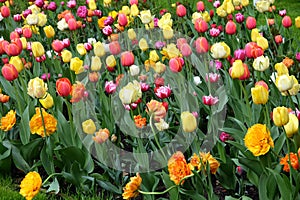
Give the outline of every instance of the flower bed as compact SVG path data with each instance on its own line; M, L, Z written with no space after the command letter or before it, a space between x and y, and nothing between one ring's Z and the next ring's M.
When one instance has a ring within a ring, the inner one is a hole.
M277 10L272 0L256 1L255 5L246 0L200 1L188 4L178 3L170 5L165 9L159 10L153 2L135 0L114 2L106 0L101 3L95 0L79 1L72 0L60 3L37 0L29 3L28 8L20 12L14 9L16 2L2 1L0 21L2 37L0 41L1 71L0 81L1 121L0 164L3 174L17 170L25 176L20 185L20 194L31 200L43 187L47 193L60 193L62 185L70 184L80 191L99 190L115 199L143 198L148 199L221 199L226 198L299 199L299 153L300 140L298 130L300 114L299 109L299 69L300 55L298 51L299 41L291 28L300 28L300 17L295 18L295 24L284 10ZM266 21L258 26L257 19Z

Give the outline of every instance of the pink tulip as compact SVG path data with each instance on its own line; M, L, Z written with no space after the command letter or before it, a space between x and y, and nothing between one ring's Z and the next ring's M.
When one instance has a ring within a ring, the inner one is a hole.
M154 91L157 97L161 99L167 98L171 95L171 91L172 92L170 87L168 86L161 86L159 87L154 89Z
M218 97L214 97L211 95L207 96L203 96L202 99L202 100L204 104L209 106L216 105L219 101Z

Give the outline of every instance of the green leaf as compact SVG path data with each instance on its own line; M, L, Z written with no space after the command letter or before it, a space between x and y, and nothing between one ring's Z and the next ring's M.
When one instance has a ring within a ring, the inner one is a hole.
M20 138L23 145L25 145L29 143L30 139L30 135L29 120L29 109L30 103L26 108L22 114L20 124Z
M21 154L19 149L15 146L11 144L10 143L12 151L12 156L14 163L18 169L19 169L27 173L28 171L29 173L30 168L28 164L24 159ZM6 142L8 142L7 140Z
M116 186L107 181L104 181L96 179L96 181L99 185L99 186L108 191L110 191L117 194L122 194L122 191L120 187L116 187Z
M21 150L22 155L24 155L24 159L28 161L31 160L37 156L40 155L40 151L42 143L43 143L43 139L41 137L39 138L38 138L25 145L20 147L20 152Z
M0 81L2 85L3 89L7 94L9 96L15 100L16 100L15 92L14 88L9 81L8 81L2 76L0 76Z
M59 182L58 181L56 177L54 180L50 185L47 191L46 190L47 194L49 192L55 192L53 193L58 194L60 190Z
M259 178L256 173L251 170L247 172L247 176L250 182L256 186L257 188L259 184Z
M288 200L293 199L292 196L292 191L291 186L287 177L283 174L280 175L280 174L271 169L267 168L271 173L274 177L276 181L278 187L281 194L281 198L284 200Z
M198 191L193 190L189 190L182 188L180 188L179 191L180 193L185 195L190 198L187 199L200 200L205 200L206 198L198 193L196 192Z
M285 143L286 139L286 137L284 133L282 134L281 134L275 142L274 149L274 150L278 155L279 153L282 149Z
M266 188L268 179L268 176L264 173L260 176L258 188L259 192L259 199L269 199L267 193L268 192Z
M54 172L54 168L53 159L49 157L49 155L47 153L47 145L44 145L41 151L40 157L42 164L48 175L53 174Z
M169 175L164 172L162 172L162 179L166 187L167 188L168 188L174 185L174 182L170 180L170 179ZM178 200L179 198L179 194L178 187L174 187L176 188L170 190L169 193L170 196L169 197L170 200Z
M233 128L228 128L224 127L226 128L221 128L220 131L223 131L229 134L234 138L239 141L243 140L244 136L246 132L244 132L241 130L240 130Z

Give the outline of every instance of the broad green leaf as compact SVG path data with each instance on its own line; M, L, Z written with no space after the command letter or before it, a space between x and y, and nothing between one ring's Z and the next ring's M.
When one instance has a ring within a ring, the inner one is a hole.
M281 194L281 198L284 200L288 200L293 199L292 197L292 193L291 186L288 179L284 174L280 174L271 169L267 168L267 170L269 170L274 177L277 183L277 185Z
M29 109L30 103L26 108L22 114L20 124L20 138L23 145L25 145L29 143L30 139L30 135L29 120Z
M58 181L56 177L54 180L50 185L46 192L48 193L49 192L55 192L53 193L58 194L60 190L59 182Z

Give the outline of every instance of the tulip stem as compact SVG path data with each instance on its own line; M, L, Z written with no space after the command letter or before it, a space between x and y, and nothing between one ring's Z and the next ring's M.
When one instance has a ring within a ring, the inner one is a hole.
M151 129L152 130L155 141L157 144L157 145L161 152L166 162L167 160L167 158L160 144L156 135L156 133L154 129L152 120L153 118L153 113L150 117L150 123L149 121Z
M44 128L44 135L46 138L47 134L45 124L44 117L42 111L42 107L40 101L39 103L39 107L42 120L43 130Z
M46 178L42 184L43 185L47 183L49 179L53 177L53 176L60 175L62 174L59 173L55 173L51 174Z
M292 169L290 155L290 151L291 153L290 148L289 139L285 131L284 127L282 127L283 133L284 131L287 146L288 152L288 163L290 171L289 175L290 177L290 183L292 186Z

